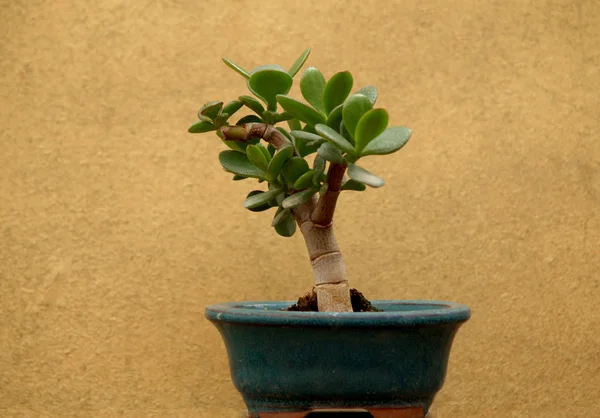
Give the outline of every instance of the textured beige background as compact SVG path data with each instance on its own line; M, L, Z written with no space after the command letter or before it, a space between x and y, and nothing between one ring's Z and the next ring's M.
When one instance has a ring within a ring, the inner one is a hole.
M219 61L224 55L249 68L266 62L288 66L307 45L314 49L309 62L329 76L344 68L353 71L358 86L374 83L381 90L380 104L389 110L394 124L411 126L415 135L400 154L366 160L366 165L388 180L385 188L342 197L337 219L339 241L345 254L351 281L371 298L447 299L471 305L474 318L458 333L446 383L433 408L434 418L600 417L600 254L600 3L596 1L327 1L71 1L0 1L0 417L242 417L243 405L228 377L226 354L217 331L202 317L205 305L227 300L292 299L311 286L311 273L301 238L281 239L269 228L270 216L246 212L240 205L251 185L230 180L216 161L222 146L214 137L186 134L200 104L213 99L230 100L246 92L243 80Z

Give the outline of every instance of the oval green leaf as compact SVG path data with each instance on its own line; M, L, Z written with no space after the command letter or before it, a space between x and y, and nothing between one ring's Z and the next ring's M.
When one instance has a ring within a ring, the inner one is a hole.
M207 103L200 108L198 114L200 118L200 114L201 115L212 120L213 119L218 115L221 110L223 106L223 102L219 101L213 101L208 103Z
M362 116L367 112L373 108L371 102L367 96L360 94L355 94L350 97L344 102L342 111L344 124L350 135L354 138L357 125Z
M294 116L286 112L281 112L283 113L278 114L275 119L275 123L278 123L291 120L294 119Z
M292 119L287 121L290 130L301 130L302 128L300 121L299 121L296 119Z
M230 60L226 58L222 58L223 61L227 66L235 71L242 76L247 79L250 77L250 74L244 69L240 66Z
M397 151L403 147L407 143L411 136L411 129L404 127L392 127L387 129L382 133L371 141L368 145L366 145L360 154L361 156L372 155L383 155L392 153Z
M367 97L368 97L371 102L372 105L374 105L376 101L378 96L378 92L376 88L377 87L370 85L372 86L367 86L362 88L355 93L357 94L361 94Z
M277 106L276 96L280 94L287 94L291 89L293 82L292 77L285 71L274 68L263 68L253 73L248 80L248 87L253 93L265 100L270 110L275 110Z
M315 128L316 132L324 138L332 143L342 151L350 154L354 154L354 147L343 137L335 130L326 125L318 124Z
M275 179L280 175L283 165L292 157L294 153L294 149L292 145L288 145L283 147L275 153L270 162L267 169L268 173Z
M281 210L283 213L278 220L278 221L274 226L274 228L278 234L284 237L289 237L293 236L296 230L296 223L294 219L289 210ZM278 215L276 213L276 218Z
M282 207L285 209L290 209L298 206L308 201L317 191L316 189L308 189L297 193L295 193L287 197L282 203Z
M344 102L350 93L353 85L353 78L349 70L335 74L327 83L323 93L323 103L326 114L328 114L336 107Z
M299 190L307 189L308 188L313 186L313 177L315 173L314 169L310 169L298 178L294 184L294 189Z
M325 117L316 110L301 102L291 97L283 95L278 95L277 100L284 110L293 115L297 119L313 126L319 123L325 123Z
M242 101L237 100L233 100L225 105L223 108L222 113L228 113L226 114L232 115L240 109L243 105Z
M309 170L308 163L301 157L291 157L283 166L281 172L286 182L289 186L293 186L298 179L302 175Z
M319 147L318 151L318 155L328 161L339 164L344 164L344 159L340 150L336 147L330 143L324 143Z
M265 110L263 106L259 101L254 98L253 97L244 95L245 96L240 96L239 99L242 103L255 112L258 116L262 116L262 115Z
M313 178L313 182L316 186L320 181L321 177L323 174L325 170L326 164L326 159L319 155L317 155L314 160L313 167L314 173Z
M343 103L335 108L330 112L326 122L326 124L330 127L334 129L338 129L343 119L343 112L342 114L343 108Z
M259 168L266 171L268 166L268 162L265 156L261 150L258 145L249 145L246 149L246 153L250 162Z
M358 191L363 191L367 188L364 184L352 179L347 180L342 186L341 190Z
M265 157L268 163L271 161L272 156L268 149L264 145L260 144L257 145Z
M241 125L247 123L262 123L263 121L261 118L255 115L247 115L240 119L236 124L237 125Z
M308 67L303 74L300 83L300 87L302 95L306 101L312 105L316 109L321 112L324 112L323 99L323 94L326 84L325 76L315 67Z
M202 133L216 130L216 128L214 124L210 122L205 121L201 121L192 125L188 130L189 133Z
M299 139L303 141L310 142L316 142L321 141L324 139L318 135L307 132L300 130L292 130L290 133L294 138Z
M354 137L355 141L355 148L358 155L361 155L362 150L376 137L383 133L388 125L389 117L387 111L384 109L374 109L367 112L362 116L357 125Z
M310 54L311 50L310 48L307 48L296 60L287 72L292 77L294 77L304 64Z
M382 187L385 183L383 179L370 172L365 169L354 164L350 164L348 168L348 175L351 179L364 184L370 186L374 188Z
M270 190L266 192L259 191L259 193L255 193L251 192L243 203L243 206L248 209L253 209L258 208L264 205L268 205L270 201L276 197L281 191L280 189L273 189L275 190Z
M269 203L271 202L268 202L258 206L248 207L249 210L255 212L259 212L267 210L273 207L274 206ZM259 190L254 190L247 195L246 201L251 197L255 195L258 195L264 193L263 191Z
M227 150L221 152L219 155L219 160L224 169L232 173L247 177L252 177L260 179L267 179L267 173L250 162L246 154L233 150Z

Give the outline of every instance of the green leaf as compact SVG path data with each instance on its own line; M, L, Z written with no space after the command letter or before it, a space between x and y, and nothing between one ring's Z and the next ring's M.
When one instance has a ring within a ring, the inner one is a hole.
M300 87L302 95L306 101L312 105L316 109L321 112L324 112L323 99L323 93L325 88L326 82L325 78L321 72L315 67L308 67L303 74L300 83Z
M214 118L213 122L217 128L221 127L221 126L225 125L230 116L228 113L221 113Z
M314 160L313 167L314 173L313 178L312 180L315 185L319 184L321 177L323 174L325 170L326 164L326 159L319 155L317 155Z
M388 124L389 118L387 111L384 109L373 109L364 114L359 121L356 130L354 137L355 139L355 148L358 155L360 155L363 149L376 137L385 131Z
M291 157L283 166L281 171L285 180L287 184L291 186L295 184L299 177L303 175L309 168L308 163L301 157Z
M274 228L278 234L284 237L289 237L293 236L296 230L296 223L294 219L289 210L284 210L280 208L282 214L284 215L279 215L279 212L277 212L273 221L274 225ZM277 223L274 222L277 218Z
M269 209L275 206L275 205L270 204L273 203L270 201L268 202L263 204L259 206L253 207L248 209L253 212L261 212ZM252 196L264 193L262 190L255 190L250 192L247 196L246 200Z
M310 142L314 142L323 141L323 138L318 135L307 132L300 130L292 130L290 133L294 138L299 139L303 141Z
M272 156L268 149L264 145L260 144L257 145L262 152L266 159L269 164L270 160L271 162Z
M330 143L323 143L318 150L318 155L328 161L339 164L344 164L344 159L340 150L335 146Z
M344 71L336 74L327 82L323 94L323 103L326 114L329 114L334 108L343 103L348 96L353 86L353 78L350 72Z
M262 123L263 121L262 119L255 115L247 115L240 119L236 124L237 125L241 125L247 123Z
M268 173L275 179L280 175L283 165L292 157L294 153L294 148L290 145L288 145L283 147L275 153L270 162L267 169Z
M262 118L265 122L266 123L270 125L274 125L276 123L275 121L277 116L278 116L277 112L269 110L267 110L262 113Z
M344 152L351 154L354 154L354 147L343 137L336 131L328 126L322 124L318 124L315 128L318 134L335 145L337 147Z
M294 63L287 72L292 77L294 77L304 64L310 54L311 50L310 48L307 48L296 60Z
M244 69L235 63L230 60L226 58L222 58L223 61L227 66L235 71L242 76L247 79L250 78L250 74Z
M237 174L233 176L233 181L238 181L247 179L248 177L243 176L239 175L237 175Z
M376 188L383 186L385 183L383 179L370 172L365 169L354 164L350 164L348 168L348 176L352 179L360 183Z
M282 69L272 66L263 66L253 72L248 81L248 86L251 91L266 102L270 110L275 110L277 106L276 96L280 94L287 94L291 89L293 82L292 77Z
M313 126L306 124L301 130L305 132L316 134L316 132Z
M290 214L290 210L284 210L283 208L279 207L274 216L272 221L271 226L275 226L286 216Z
M368 97L371 102L372 105L374 105L376 101L378 96L378 92L375 86L366 86L357 91L356 94L361 94L367 97Z
M346 100L343 105L343 122L351 136L354 138L355 136L356 127L361 117L367 112L373 108L370 100L368 97L361 94L355 94Z
M342 116L343 108L343 104L341 104L334 108L329 114L326 124L330 127L334 129L338 129L342 121L343 115Z
M342 186L341 190L359 191L363 191L367 188L364 184L352 179L347 180Z
M369 144L365 146L360 154L361 156L372 155L383 155L392 153L399 150L401 148L407 143L411 136L411 129L404 127L392 127L387 129L382 133L373 139Z
M233 100L225 105L223 108L222 113L227 113L230 115L232 115L240 109L243 105L242 101L237 100Z
M205 121L201 121L192 125L188 130L189 133L202 133L216 130L216 128L214 124L210 122Z
M295 117L294 116L286 112L281 112L283 113L278 114L275 120L275 123L278 123L291 120Z
M257 191L251 192L243 203L243 206L248 209L254 209L259 208L264 205L268 205L270 201L276 197L281 191L280 189L274 189L266 192L258 191L260 193L253 193Z
M302 190L313 186L313 177L315 172L312 168L298 178L294 184L294 189L298 190Z
M229 172L247 177L252 177L267 180L267 173L250 162L246 154L238 151L230 150L220 152L219 156L219 160L222 166Z
M315 125L319 123L325 123L325 117L317 111L305 104L291 97L283 95L278 95L277 100L284 110L294 116L295 118L308 124Z
M290 130L301 130L302 128L301 123L296 119L292 119L287 121L289 126Z
M204 116L212 120L213 119L218 115L221 110L223 106L223 102L217 101L213 101L208 103L207 103L201 107L198 113L198 114L200 118L200 115Z
M276 127L277 130L283 134L286 138L287 139L291 142L292 142L292 137L288 131L282 127Z
M246 153L250 162L261 169L266 171L268 166L268 161L263 153L260 149L258 145L249 145L246 149Z
M307 189L300 192L293 194L289 196L282 202L282 208L287 209L293 208L302 204L308 201L317 191L316 189Z
M348 142L352 144L353 148L355 144L354 140L348 131L344 123L342 122L339 129L341 136L345 138Z
M254 98L253 97L244 95L245 96L240 96L239 99L241 102L260 116L262 116L262 115L265 110L263 106L259 101Z

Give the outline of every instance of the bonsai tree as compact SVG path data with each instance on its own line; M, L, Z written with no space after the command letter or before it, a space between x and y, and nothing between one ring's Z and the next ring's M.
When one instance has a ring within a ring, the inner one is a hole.
M279 65L263 65L249 72L228 59L223 59L224 63L243 77L252 95L243 95L225 104L221 101L212 101L202 106L198 113L199 121L189 128L190 133L214 132L229 149L219 153L219 160L225 171L232 173L234 181L250 179L258 180L265 188L250 191L243 203L244 207L254 212L276 209L270 225L282 237L291 237L299 228L306 244L316 283L315 289L319 311L337 312L352 311L349 285L344 261L334 235L333 222L338 197L342 191L364 191L367 186L377 188L384 185L384 180L356 164L361 158L371 155L382 155L396 152L406 144L412 132L407 127L388 127L388 112L382 108L374 108L378 93L374 86L366 86L353 93L353 77L349 71L338 72L328 80L316 67L306 68L300 79L300 91L306 103L288 95L294 79L311 52L307 48L287 71ZM229 123L234 114L243 109L254 113L239 118L236 123ZM279 125L286 121L288 128Z

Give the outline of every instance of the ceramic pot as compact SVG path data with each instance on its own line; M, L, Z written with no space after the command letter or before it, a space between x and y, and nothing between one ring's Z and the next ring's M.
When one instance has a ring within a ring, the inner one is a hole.
M218 329L226 345L233 383L244 399L251 417L304 417L308 412L323 409L366 409L375 417L421 417L425 416L436 394L441 388L445 378L451 345L458 328L471 317L469 308L461 304L437 301L371 301L382 312L342 313L285 311L293 302L236 302L213 305L206 308L206 316Z

